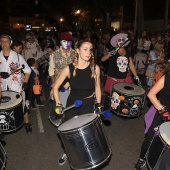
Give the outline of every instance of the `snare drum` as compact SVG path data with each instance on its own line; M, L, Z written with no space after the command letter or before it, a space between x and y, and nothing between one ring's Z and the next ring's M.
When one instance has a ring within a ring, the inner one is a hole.
M129 117L135 117L140 115L145 101L146 96L145 94L145 90L139 86L138 86L134 84L123 83L119 83L114 85L113 84L111 96L110 107L111 110L119 115Z
M0 107L0 131L3 132L10 132L15 131L23 125L24 121L23 109L22 104L22 98L20 95L18 99L16 96L18 94L17 92L7 91L3 91L2 94L1 102Z
M111 150L109 147L107 139L100 121L98 117L93 113L88 113L90 114L85 114L80 116L76 116L60 125L58 129L61 138L65 148L67 156L68 156L71 168L76 169L92 169L98 167L107 161L111 155Z
M151 170L153 170L155 167L159 159L161 158L162 154L163 154L168 150L166 149L170 149L170 122L167 122L163 123L155 133L154 137L147 152L146 158L148 166Z
M6 161L6 153L2 145L1 146L1 141L0 144L0 170L4 170L5 169Z

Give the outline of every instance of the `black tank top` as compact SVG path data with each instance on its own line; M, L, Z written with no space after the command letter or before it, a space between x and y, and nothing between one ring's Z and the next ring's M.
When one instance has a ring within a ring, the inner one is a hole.
M160 91L159 100L160 98L160 103L165 106L166 106L167 109L170 113L170 75L169 74L165 74L164 88Z
M92 72L90 66L89 66L84 69L76 69L76 74L77 75L73 76L74 68L75 68L73 64L71 64L73 63L69 64L70 74L70 82L71 90L69 98L70 97L76 99L82 99L86 97L88 97L92 95L94 91L95 83L94 77L91 77Z

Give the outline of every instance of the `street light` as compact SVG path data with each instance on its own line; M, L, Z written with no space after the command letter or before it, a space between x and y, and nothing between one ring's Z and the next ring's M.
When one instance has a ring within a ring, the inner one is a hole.
M63 24L62 24L64 20L63 18L60 18L60 26L62 29Z

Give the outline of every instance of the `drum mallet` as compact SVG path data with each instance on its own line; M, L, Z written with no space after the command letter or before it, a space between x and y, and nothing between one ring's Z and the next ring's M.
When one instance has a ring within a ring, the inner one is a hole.
M17 99L20 98L20 97L24 90L21 90L17 95L16 93L16 97Z
M68 107L63 109L61 113L62 114L64 114L64 112L74 107L78 108L82 105L82 101L80 100L76 100L73 105L72 105ZM57 113L56 109L55 112Z

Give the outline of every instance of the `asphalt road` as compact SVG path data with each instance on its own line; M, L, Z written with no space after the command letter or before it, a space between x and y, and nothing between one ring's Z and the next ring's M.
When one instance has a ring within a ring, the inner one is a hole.
M57 135L57 128L52 125L48 119L49 111L51 105L48 100L49 93L49 89L44 86L42 100L46 105L42 107L38 107L36 110L31 110L30 118L33 130L32 134L27 134L24 127L15 132L10 133L5 135L5 140L6 144L4 148L7 154L6 166L6 170L67 170L71 169L68 162L62 166L58 165L57 161L60 156L63 152L60 141ZM141 116L138 118L130 118L118 116L113 113L110 119L109 118L110 124L108 122L107 125L103 125L105 132L109 142L110 147L112 151L112 155L109 162L103 167L98 169L107 170L133 170L136 162L139 156L140 148L144 135L144 115L148 108L146 100ZM142 170L147 170L146 166Z

